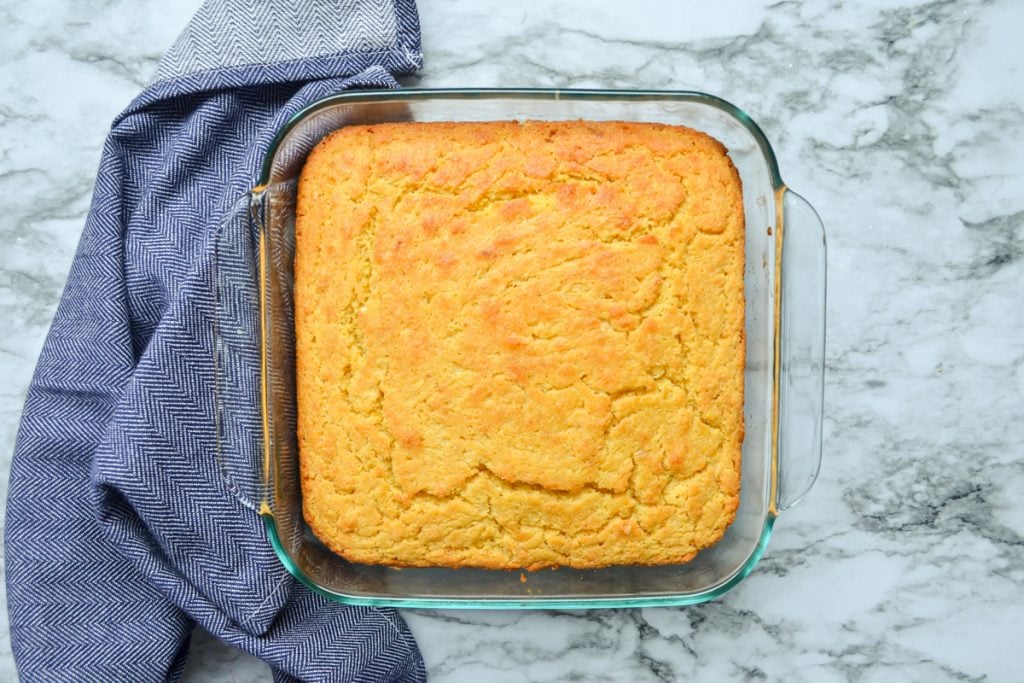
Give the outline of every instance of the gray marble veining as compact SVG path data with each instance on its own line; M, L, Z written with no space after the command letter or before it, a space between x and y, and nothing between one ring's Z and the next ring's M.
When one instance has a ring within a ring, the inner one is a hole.
M426 68L409 85L695 88L723 96L752 114L775 146L784 178L818 208L829 233L829 280L825 452L821 477L805 501L782 515L766 555L751 577L717 601L689 608L578 612L406 612L435 680L560 680L1015 681L1024 678L1024 414L1024 53L1020 48L1024 6L1012 0L957 2L950 0L788 0L754 3L720 0L703 8L661 0L622 3L557 0L545 4L420 0ZM0 56L0 309L8 330L0 343L0 496L6 493L7 468L23 397L88 209L93 176L108 123L150 77L159 57L199 3L3 2L0 14L6 29ZM185 680L270 680L264 666L199 634ZM0 679L12 678L5 610L0 618Z

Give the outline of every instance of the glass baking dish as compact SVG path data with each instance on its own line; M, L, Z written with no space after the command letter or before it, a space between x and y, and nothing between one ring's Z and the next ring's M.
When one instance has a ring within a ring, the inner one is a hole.
M247 200L249 230L224 225L218 237L219 386L259 386L260 394L233 392L228 400L220 396L221 456L227 480L241 499L260 511L280 561L297 579L329 598L351 604L425 608L587 608L693 604L720 596L750 573L765 550L777 516L810 490L820 466L825 320L825 243L823 226L809 203L783 185L771 146L758 126L738 107L704 93L538 89L410 90L345 93L319 101L300 112L280 131L265 158L260 181ZM742 179L746 227L746 305L745 422L740 503L736 517L723 538L687 564L656 567L623 566L591 570L558 569L533 572L434 568L399 569L351 563L329 551L312 533L303 519L296 435L292 277L296 183L308 152L328 133L346 125L392 121L477 121L517 119L650 121L685 125L710 134L725 145ZM258 363L246 366L241 349L256 336L261 340ZM262 424L251 418L256 400L262 407ZM242 253L254 254L248 266L238 263Z

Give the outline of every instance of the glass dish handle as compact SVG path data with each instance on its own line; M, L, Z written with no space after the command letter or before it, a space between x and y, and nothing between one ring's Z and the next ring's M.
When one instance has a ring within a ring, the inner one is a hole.
M215 337L215 399L217 426L217 457L224 482L236 499L249 508L259 510L266 486L263 468L263 442L261 342L259 291L259 243L261 216L260 193L250 192L232 202L218 226L214 242L213 282L215 293L214 329Z
M817 480L821 462L826 314L826 246L824 226L812 206L795 192L785 188L782 192L782 237L779 392L776 511L781 512L802 499Z

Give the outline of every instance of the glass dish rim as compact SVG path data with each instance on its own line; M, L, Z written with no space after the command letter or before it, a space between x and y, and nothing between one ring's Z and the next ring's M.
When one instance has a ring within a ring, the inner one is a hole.
M696 593L583 598L570 597L522 598L490 597L486 598L392 597L384 598L360 596L328 590L305 575L282 544L273 512L264 500L259 511L276 555L288 572L301 583L316 593L334 601L357 606L442 609L500 610L621 608L692 605L712 600L729 591L751 573L765 552L778 514L774 500L776 494L777 440L773 438L770 492L770 499L758 540L745 561L731 574L714 585ZM272 183L271 174L276 153L291 131L312 114L340 103L353 102L479 99L512 99L608 101L645 101L668 100L699 103L711 106L729 115L747 129L757 143L768 169L769 179L777 201L788 188L782 180L774 150L762 130L745 111L723 98L696 90L581 89L546 88L404 88L393 90L355 91L344 92L322 98L300 109L276 133L264 156L254 196ZM261 252L265 252L264 235L259 238ZM264 410L264 425L268 417Z
M379 598L352 595L328 590L313 581L297 566L281 543L273 514L266 510L260 513L272 545L278 558L289 573L301 583L316 593L334 601L357 606L407 608L495 610L512 609L522 610L539 609L573 609L663 607L692 605L710 601L726 593L748 576L759 562L767 547L777 515L774 511L769 510L756 545L749 556L732 575L715 585L697 593L670 595L640 595L624 597L577 598L533 598L527 599L495 597L474 599L421 597Z
M772 187L777 191L786 187L781 177L775 152L763 131L743 109L720 97L695 90L638 90L535 88L403 88L395 90L349 91L329 96L307 105L290 117L273 138L263 159L257 184L261 188L270 184L273 161L280 145L291 131L304 119L317 111L342 102L352 102L388 100L451 99L551 99L606 100L673 100L683 102L698 102L712 106L730 115L748 129L758 144L767 164Z

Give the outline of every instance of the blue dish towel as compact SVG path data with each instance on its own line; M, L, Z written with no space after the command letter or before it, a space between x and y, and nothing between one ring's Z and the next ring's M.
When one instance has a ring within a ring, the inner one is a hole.
M217 224L253 184L274 133L304 105L347 88L396 88L393 74L413 72L421 63L418 20L413 0L342 0L276 4L266 0L208 0L162 61L156 79L114 122L102 156L90 214L63 295L28 394L12 465L5 539L12 648L24 681L176 681L182 671L195 622L224 641L267 661L277 680L423 680L425 667L407 626L394 611L337 605L299 585L277 561L259 516L231 493L216 462L214 249Z

